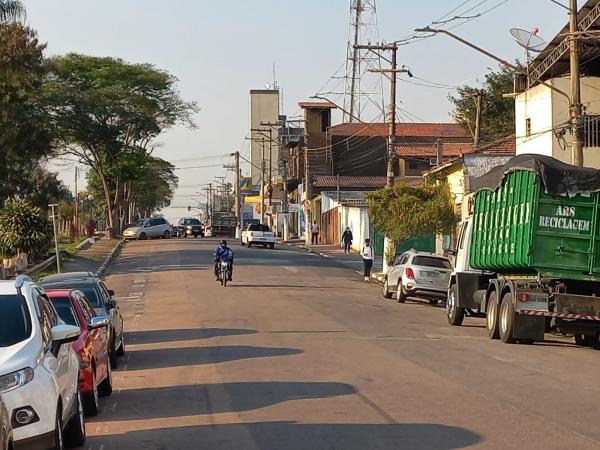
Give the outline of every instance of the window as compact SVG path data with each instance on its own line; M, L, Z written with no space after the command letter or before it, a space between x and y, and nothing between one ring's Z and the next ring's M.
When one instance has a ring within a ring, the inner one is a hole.
M415 256L412 262L413 265L429 267L445 269L452 269L452 266L448 260L442 258L425 256Z
M525 127L525 133L526 137L530 137L531 135L531 120L530 118L526 118Z
M200 221L197 219L189 218L187 219L182 219L182 224L185 225L201 225Z
M324 109L326 110L322 110L320 114L321 118L321 132L327 132L328 130L331 126L331 111L328 109Z
M459 239L459 248L462 249L464 248L464 244L466 231L468 224L468 222L464 222L461 228Z
M584 131L584 147L591 148L600 148L600 115L595 115L589 114L584 117L583 123Z
M80 326L79 321L75 312L72 304L70 298L66 297L52 297L51 301L58 314L60 318L64 322L68 325Z
M27 339L31 336L31 317L25 299L20 295L0 295L0 348L14 345Z
M249 232L250 231L265 232L269 232L271 231L268 225L260 224L253 224L248 227Z
M45 350L49 348L52 342L52 327L57 323L53 321L51 314L54 314L54 310L47 300L42 296L40 292L35 289L32 292L33 299L36 306L36 310L39 312L38 319L40 326Z
M158 219L154 219L154 225L162 225L166 224L166 220L163 218L156 218Z
M79 297L79 302L83 312L86 317L90 322L92 318L93 318L97 316L97 315L92 305L85 296L84 297L83 295Z

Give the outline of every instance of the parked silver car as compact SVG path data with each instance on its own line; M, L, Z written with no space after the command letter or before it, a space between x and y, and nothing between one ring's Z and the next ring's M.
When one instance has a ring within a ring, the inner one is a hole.
M137 239L142 240L150 238L164 238L166 239L171 237L171 226L163 217L157 217L155 218L141 219L131 226L124 230L123 235L124 239Z
M428 299L431 304L437 304L440 299L445 299L447 294L447 288L452 269L452 264L446 257L435 254L411 250L397 257L395 264L389 270L383 285L383 296L390 299L395 291L398 302L404 303L408 297L416 297Z

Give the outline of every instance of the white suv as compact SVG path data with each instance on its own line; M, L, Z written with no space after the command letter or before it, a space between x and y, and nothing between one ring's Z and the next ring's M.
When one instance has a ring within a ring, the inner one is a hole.
M84 444L86 438L81 399L78 388L79 358L68 343L77 339L81 332L80 327L67 325L60 321L54 308L42 289L25 276L20 276L14 281L0 281L0 392L7 407L11 419L16 449L60 450L65 447L78 447Z

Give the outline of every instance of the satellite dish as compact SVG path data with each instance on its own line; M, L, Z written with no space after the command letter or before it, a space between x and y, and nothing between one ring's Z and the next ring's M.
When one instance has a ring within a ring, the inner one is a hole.
M535 52L537 53L541 52L546 45L546 41L545 41L537 35L540 29L535 28L531 31L526 30L518 28L510 28L510 34L519 45L529 51Z

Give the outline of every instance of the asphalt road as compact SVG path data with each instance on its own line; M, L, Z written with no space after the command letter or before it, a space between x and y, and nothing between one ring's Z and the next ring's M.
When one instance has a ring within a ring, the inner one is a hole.
M287 248L272 250L235 248L237 258L233 283L224 288L214 281L211 261L215 240L176 239L128 243L106 281L117 293L127 323L127 353L115 375L115 394L102 402L102 414L88 422L88 449L333 450L420 449L424 450L477 449L600 449L600 352L557 341L532 345L508 345L488 340L482 319L469 319L462 328L449 328L441 308L410 301L404 305L381 297L379 285L362 283L360 275L330 260Z

